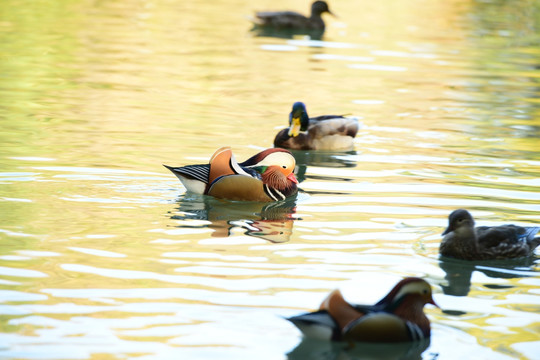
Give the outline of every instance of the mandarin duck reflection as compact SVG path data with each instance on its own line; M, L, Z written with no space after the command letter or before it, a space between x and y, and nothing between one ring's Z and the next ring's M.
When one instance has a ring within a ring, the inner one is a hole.
M234 235L238 230L243 231L245 235L252 236L276 243L288 242L293 232L294 221L302 219L295 217L296 207L296 199L292 197L284 201L270 202L227 202L208 196L192 196L187 193L179 198L177 211L172 213L171 219L179 221L177 227L182 228L196 228L213 230L210 236L214 238L222 238ZM191 220L206 220L202 222L195 222Z
M358 132L359 126L358 119L353 117L347 117L339 115L324 115L312 118L309 117L304 103L300 102L295 102L289 115L289 127L278 132L274 140L274 146L284 148L295 150L351 150L354 146L354 138Z
M256 18L255 22L258 26L271 28L279 30L315 30L324 31L325 27L325 24L321 16L324 13L328 13L335 16L329 9L328 4L324 1L316 1L312 3L310 18L296 12L290 11L261 11L256 13Z
M343 344L309 338L302 338L302 340L291 352L287 354L287 360L331 360L394 360L398 359L403 360L423 360L422 354L430 346L430 338L421 341L390 343L378 343L356 342L351 347Z
M374 305L352 305L346 302L338 290L333 291L322 303L318 311L287 318L307 337L338 341L379 342L402 342L422 340L430 337L430 323L423 311L424 305L429 303L437 306L432 297L431 286L422 278L410 277L399 281L386 296Z
M164 166L176 175L189 192L207 195L223 199L245 201L256 201L265 202L283 200L296 194L298 181L293 173L295 166L295 159L288 150L276 148L264 150L241 163L237 163L232 152L229 147L224 147L217 150L211 158L209 164L201 164L176 167Z
M497 260L508 259L532 256L536 247L540 244L540 237L535 237L540 230L540 227L523 227L514 225L486 226L475 227L475 223L471 214L467 210L459 209L452 212L449 216L449 224L447 228L443 233L444 237L440 245L439 251L441 255L464 260Z

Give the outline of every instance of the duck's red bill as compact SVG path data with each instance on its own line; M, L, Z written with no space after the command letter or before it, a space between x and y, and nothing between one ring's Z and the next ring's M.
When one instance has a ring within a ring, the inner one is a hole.
M297 184L298 184L298 181L294 174L295 173L290 173L287 177L289 180Z

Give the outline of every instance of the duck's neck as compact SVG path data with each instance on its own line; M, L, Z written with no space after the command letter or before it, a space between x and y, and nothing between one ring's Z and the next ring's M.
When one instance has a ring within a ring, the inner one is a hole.
M457 244L463 251L474 254L478 253L478 239L474 227L465 226L459 228L454 231L454 237Z
M401 302L398 307L394 310L394 314L405 320L415 324L419 326L423 333L426 338L430 336L430 324L429 320L423 311L424 303L418 295L408 295Z
M465 226L456 229L451 233L445 236L441 244L440 253L445 256L466 259L472 259L476 258L479 252L478 239L474 227Z
M269 186L282 192L286 192L294 189L296 185L285 176L277 169L268 168L268 170L263 173L261 177L264 184L266 184Z

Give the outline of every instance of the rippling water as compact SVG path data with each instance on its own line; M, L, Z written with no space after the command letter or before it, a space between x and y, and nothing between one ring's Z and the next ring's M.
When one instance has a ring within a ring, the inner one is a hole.
M540 127L539 76L540 6L534 0L500 1L453 1L393 0L374 2L329 2L338 18L327 17L327 30L321 40L256 36L248 19L256 9L287 8L307 12L308 2L177 1L105 2L43 0L32 2L5 0L0 4L0 223L0 357L8 359L207 359L211 358L322 359L406 358L411 359L539 359L540 282L538 257L520 261L473 264L439 260L437 250L449 212L457 208L469 208L481 225L540 223ZM363 124L351 153L296 152L301 192L295 200L277 204L236 204L185 194L181 183L160 164L180 165L205 162L218 147L230 144L240 161L271 145L276 132L285 126L292 102L304 100L311 115L337 113L357 115ZM434 286L435 298L444 311L427 306L433 334L430 343L380 347L367 345L349 349L327 343L303 342L298 330L281 318L316 308L330 290L339 287L351 302L375 302L404 276L423 276Z

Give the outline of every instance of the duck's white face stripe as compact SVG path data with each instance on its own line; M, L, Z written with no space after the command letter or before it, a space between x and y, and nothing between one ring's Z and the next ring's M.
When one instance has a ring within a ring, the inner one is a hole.
M415 281L407 284L401 288L399 292L396 294L395 299L398 299L407 294L426 294L430 293L430 288L428 284L423 282L417 281Z
M293 170L295 166L295 159L291 154L283 152L274 152L265 157L265 158L254 166L284 166L289 169Z

